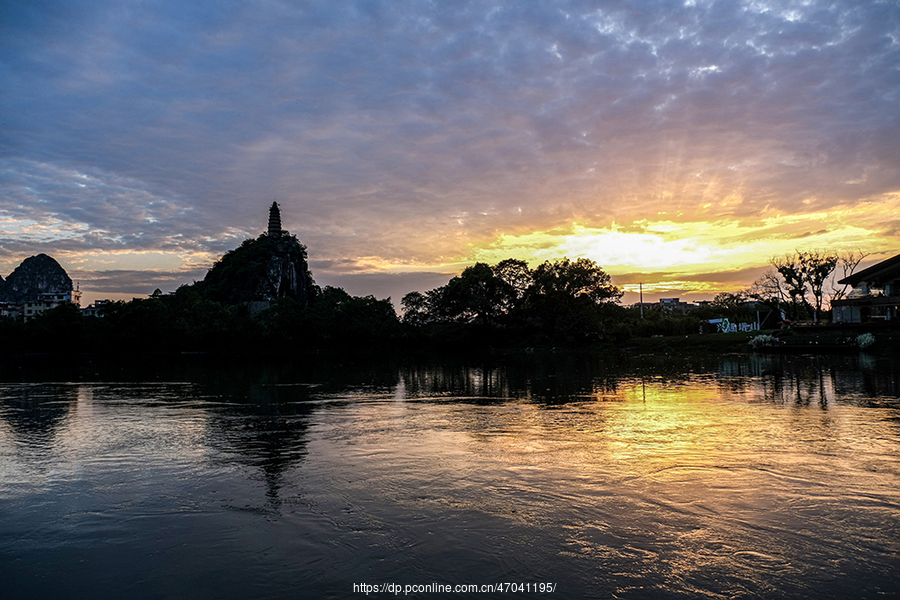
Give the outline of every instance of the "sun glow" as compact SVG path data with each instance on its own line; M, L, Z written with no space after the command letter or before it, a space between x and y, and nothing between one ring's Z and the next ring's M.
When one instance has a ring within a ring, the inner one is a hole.
M622 291L636 294L641 293L650 295L688 292L692 293L714 295L720 292L731 290L735 287L733 283L688 281L682 280L652 281L653 276L649 276L647 282L619 284L618 286Z
M536 263L568 255L572 258L584 256L596 261L612 274L637 272L674 271L684 274L695 274L724 269L733 270L762 265L772 256L792 252L799 247L837 248L854 245L878 243L875 232L848 224L840 224L833 228L809 232L810 220L798 224L793 217L768 219L752 224L744 224L736 220L708 222L637 221L626 225L614 224L610 227L600 228L574 224L567 230L540 231L518 236L501 235L494 243L475 251L475 260L492 263L513 255Z
M492 264L509 257L524 259L532 265L565 256L571 258L586 257L595 261L613 276L629 276L619 283L624 290L638 292L636 277L643 273L643 292L683 291L712 294L737 287L744 287L750 283L717 282L712 275L709 280L700 280L696 276L766 267L770 258L803 249L819 248L837 251L859 247L870 253L892 249L891 240L885 238L883 231L887 216L900 208L900 194L891 194L872 202L820 212L793 215L765 214L756 219L726 218L711 221L697 220L677 221L668 219L652 220L647 219L598 227L575 223L568 227L517 235L501 234L492 242L474 250L471 259Z
M746 288L768 267L769 259L801 250L820 249L832 251L861 250L870 254L896 251L895 234L888 232L900 210L900 192L871 198L865 202L798 214L782 214L766 208L755 216L723 216L709 219L703 214L674 215L662 213L653 218L615 221L604 227L585 222L573 222L565 226L514 233L500 231L481 239L470 239L465 254L447 255L410 254L401 259L375 255L340 261L340 268L358 273L404 274L429 273L446 273L449 278L476 262L495 264L509 257L524 260L533 267L546 260L587 258L593 260L612 276L614 284L628 294L689 295L712 298L717 293Z

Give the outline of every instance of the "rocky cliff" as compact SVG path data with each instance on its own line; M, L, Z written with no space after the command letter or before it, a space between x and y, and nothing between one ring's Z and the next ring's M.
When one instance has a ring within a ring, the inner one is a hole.
M239 247L225 254L209 271L203 281L196 284L196 288L202 295L225 304L237 304L259 302L270 302L279 298L293 298L302 308L308 305L314 284L309 272L305 247L292 235L269 236L265 234L256 239L247 240Z
M0 278L0 301L5 302L23 303L27 301L36 299L40 293L61 293L73 290L73 282L61 265L53 258L45 254L39 254L26 259L7 277L5 281Z

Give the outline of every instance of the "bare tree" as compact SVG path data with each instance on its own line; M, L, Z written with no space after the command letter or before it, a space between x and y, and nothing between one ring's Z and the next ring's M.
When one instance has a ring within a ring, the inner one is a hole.
M839 286L838 282L852 275L855 270L864 258L869 255L858 249L842 251L837 254L837 266L832 277L831 286L831 292L829 296L829 304L846 296L849 286L845 284Z
M788 303L790 297L783 281L779 276L779 272L769 269L761 277L754 281L747 291L748 296L758 301L766 303L773 304L778 308Z

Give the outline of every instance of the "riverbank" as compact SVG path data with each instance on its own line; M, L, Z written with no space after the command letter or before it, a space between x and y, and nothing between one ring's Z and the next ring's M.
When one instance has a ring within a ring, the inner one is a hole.
M861 350L857 334L834 329L804 329L768 330L749 332L704 334L642 338L631 338L621 349L628 352L645 353L702 352L724 353L758 352L793 352L815 354L857 352ZM884 330L871 335L874 340L870 347L861 348L868 352L891 353L900 351L900 330ZM754 347L751 342L759 336L771 336L775 342Z
M414 362L418 360L491 361L503 356L564 354L633 355L656 355L660 356L752 353L850 354L862 351L872 354L900 354L900 329L885 329L872 334L872 344L861 349L858 332L826 327L746 332L634 337L622 341L606 340L587 346L550 346L517 344L508 339L497 345L493 339L448 340L443 345L435 341L391 339L381 343L368 340L315 347L292 344L256 344L247 348L223 347L213 351L164 351L143 349L108 351L87 350L74 345L53 347L37 352L13 347L0 351L4 364L0 372L7 374L21 370L42 370L58 364L61 355L68 358L61 366L83 371L105 372L123 365L136 365L141 369L174 361L200 363L204 362L242 364L288 360L322 364L398 362ZM771 337L770 343L753 344L753 340L763 336Z

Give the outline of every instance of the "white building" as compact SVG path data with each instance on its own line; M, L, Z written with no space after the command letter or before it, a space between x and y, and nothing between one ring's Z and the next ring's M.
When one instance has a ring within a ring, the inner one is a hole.
M81 294L80 290L72 290L65 292L53 292L41 293L36 300L25 302L23 306L23 319L27 321L45 311L56 307L67 302L72 303L80 307Z

